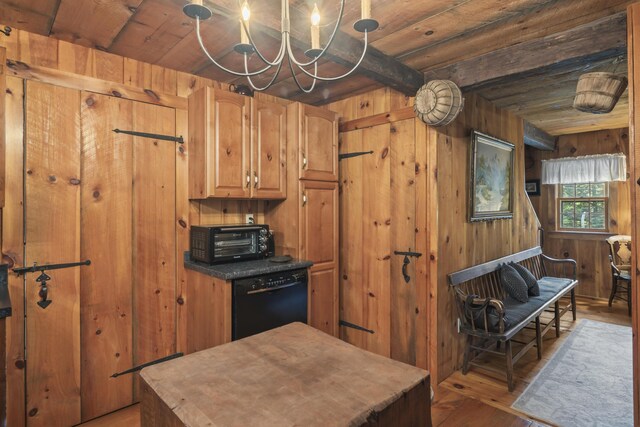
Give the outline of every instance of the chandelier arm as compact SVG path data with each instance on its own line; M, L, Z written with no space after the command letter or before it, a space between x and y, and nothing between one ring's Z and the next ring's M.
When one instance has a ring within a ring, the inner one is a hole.
M248 27L245 22L241 19L241 25L243 26L244 30L248 37L250 43L254 51L263 62L271 66L276 66L282 63L286 52L285 45L286 41L284 35L282 38L281 45L278 53L275 58L272 62L266 59L264 55L261 53L253 39L250 31Z
M267 89L274 83L278 76L281 70L283 61L280 62L277 66L276 72L268 84L263 87L257 87L252 80L250 76L246 77L249 83L253 90L258 91L263 91ZM246 52L244 55L244 62L245 70L248 70L248 60Z
M273 67L272 65L268 65L264 68L260 70L249 73L236 72L225 67L218 63L210 54L204 45L200 32L200 21L199 17L196 17L196 28L197 38L201 48L210 61L219 68L228 73L237 76L242 77L246 77L258 75L263 73Z
M287 46L289 57L298 67L305 67L317 63L318 61L325 53L331 45L334 40L337 33L342 20L344 12L345 0L341 0L340 12L338 17L334 28L328 42L318 55L312 60L308 62L302 62L297 60L293 54L291 47L290 39L290 35L287 31Z
M314 78L312 83L310 87L306 90L298 80L291 61L289 60L288 62L291 73L296 84L301 91L305 93L310 93L314 90L317 80ZM317 74L317 63L314 64L315 74Z
M364 46L362 54L360 58L353 68L346 73L339 76L331 77L322 77L317 75L317 63L316 68L313 74L309 72L302 67L298 65L299 69L308 76L321 81L334 81L339 80L348 76L352 74L359 66L363 60L366 54L368 45L367 40L367 32L365 29L364 36Z

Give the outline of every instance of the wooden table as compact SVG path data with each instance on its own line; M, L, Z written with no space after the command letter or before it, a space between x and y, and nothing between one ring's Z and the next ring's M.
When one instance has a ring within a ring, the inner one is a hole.
M294 323L261 334L192 354L141 370L142 397L141 426L339 426L431 426L429 375L427 371L364 351L301 323Z

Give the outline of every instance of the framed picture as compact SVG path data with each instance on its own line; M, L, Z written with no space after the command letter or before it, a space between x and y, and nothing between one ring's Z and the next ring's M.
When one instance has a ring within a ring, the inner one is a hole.
M473 130L472 135L470 170L470 222L487 221L502 219L511 219L513 215L513 173L514 155L515 145Z
M540 181L541 180L538 179L534 180L527 180L525 183L525 189L526 193L530 196L538 196L541 194L540 191Z

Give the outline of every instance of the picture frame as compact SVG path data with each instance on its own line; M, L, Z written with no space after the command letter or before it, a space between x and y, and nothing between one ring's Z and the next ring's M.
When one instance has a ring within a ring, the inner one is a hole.
M470 177L469 194L469 216L470 222L501 220L513 218L514 194L514 161L515 145L510 143L474 130L471 135Z
M525 183L525 189L526 193L530 196L540 196L541 192L540 184L540 180L539 179L535 179L533 180L526 180Z

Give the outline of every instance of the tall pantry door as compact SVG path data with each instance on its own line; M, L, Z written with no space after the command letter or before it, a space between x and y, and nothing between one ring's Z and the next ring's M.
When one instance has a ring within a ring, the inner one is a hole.
M416 250L418 228L416 219L419 214L416 204L425 197L417 194L417 175L422 166L416 161L416 134L419 130L412 119L341 134L340 153L373 152L362 156L343 159L340 164L340 320L366 329L370 332L343 325L341 329L341 337L348 342L370 351L408 363L422 365L417 359L421 342L416 334L426 314L419 309L425 288L416 274L426 277L424 272L417 271L418 258L411 257L404 270L408 278L408 282L403 274L404 256L395 254L396 251L407 252Z
M28 274L25 281L26 333L26 422L28 426L74 425L131 404L136 400L136 377L129 375L111 379L112 374L175 352L175 146L171 143L113 133L114 128L175 136L175 110L28 81L26 86L25 121L25 265L62 263L90 259L92 265L46 272L50 277L48 296L52 302L45 310L36 304L40 299L35 274Z

